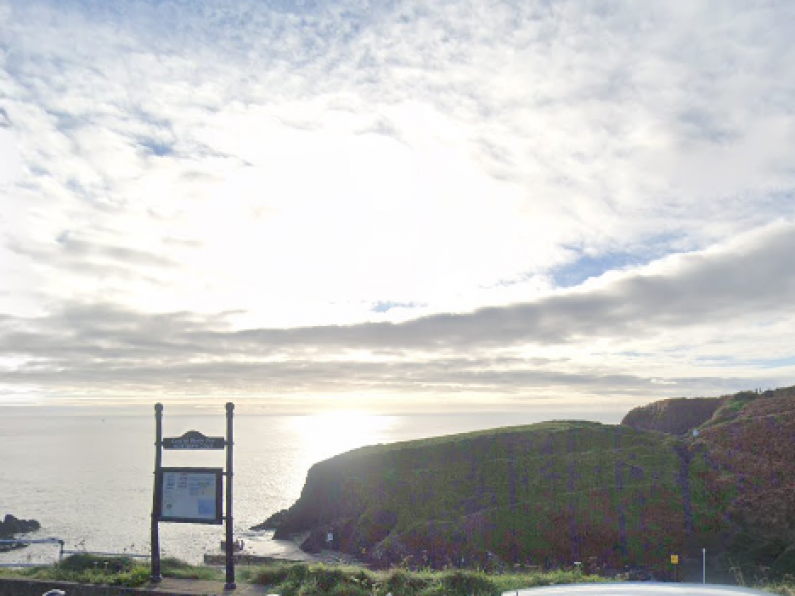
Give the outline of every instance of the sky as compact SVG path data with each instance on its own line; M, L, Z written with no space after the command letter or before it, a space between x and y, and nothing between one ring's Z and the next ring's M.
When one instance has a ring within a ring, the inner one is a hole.
M273 413L346 409L381 412L545 411L589 417L675 396L705 396L795 384L795 4L789 1L735 2L600 1L368 0L0 0L0 406L72 406L241 403Z

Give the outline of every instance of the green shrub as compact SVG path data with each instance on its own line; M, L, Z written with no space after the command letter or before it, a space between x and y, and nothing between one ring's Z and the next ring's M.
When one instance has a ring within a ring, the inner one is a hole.
M772 565L772 571L780 576L783 575L795 575L795 543L784 550L775 560Z
M282 563L275 564L257 568L252 575L252 583L267 586L274 586L284 582L292 575L293 579L302 579L303 576L296 572L295 568L300 566L305 568L306 566L302 564L295 565Z
M172 571L176 570L180 570L193 568L193 566L186 562L182 560L175 557L165 557L161 559L161 570L165 571L166 570Z
M478 572L457 570L442 574L440 584L446 593L473 595L490 595L499 591L495 584L487 574Z
M287 577L287 580L290 581L300 582L306 580L310 575L310 564L298 563L300 564L295 564L290 567Z
M467 570L427 571L411 571L401 568L377 572L354 566L336 566L300 563L275 563L255 569L240 569L239 579L246 577L254 583L267 586L268 591L288 596L385 596L390 593L394 596L484 596L517 589L558 584L605 581L606 579L569 570L504 574L491 574ZM82 555L63 566L4 571L3 575L48 580L133 587L149 584L150 570L148 565L133 565L129 570L118 573L104 571L105 558L98 558L104 564L100 567L94 568L94 559ZM162 570L172 576L222 579L222 572L216 569L190 565L176 559L164 560ZM785 596L794 596L791 580L765 588Z
M346 583L346 575L344 571L338 568L332 567L327 567L323 565L319 565L314 567L310 570L312 578L319 588L325 593L330 592L336 585Z
M95 569L92 561L81 560L83 561L72 561L70 565L79 569L65 568L61 565L50 567L40 567L14 571L13 575L31 578L40 580L65 581L88 584L97 584L130 587L137 587L149 583L150 573L148 567L142 566L133 566L129 569L121 572L105 571L104 567ZM90 568L86 564L90 562Z
M127 557L106 557L87 554L75 554L65 558L58 564L58 568L63 570L79 572L84 571L116 571L120 570L125 571L129 571L134 567L132 559Z
M372 591L361 586L348 584L343 585L338 583L331 591L322 594L327 594L330 596L371 596L373 592Z
M403 596L412 596L419 595L424 588L428 587L429 582L421 578L418 574L409 572L403 569L392 569L387 575L384 582L385 592L389 592Z
M755 586L758 589L783 596L795 596L795 578L791 578L788 582L782 583L767 584Z

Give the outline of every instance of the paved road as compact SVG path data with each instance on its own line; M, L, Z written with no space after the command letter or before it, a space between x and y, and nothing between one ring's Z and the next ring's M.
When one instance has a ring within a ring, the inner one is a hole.
M770 596L770 593L744 588L705 584L639 583L625 582L613 584L579 584L549 587L523 589L516 591L503 592L503 596L647 596L726 596L759 595Z

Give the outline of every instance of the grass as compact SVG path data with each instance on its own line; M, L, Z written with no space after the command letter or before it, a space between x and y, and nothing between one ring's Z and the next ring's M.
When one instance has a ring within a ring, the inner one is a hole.
M238 578L241 583L251 583L267 586L269 590L284 596L385 596L389 594L404 596L492 596L508 590L530 587L574 583L607 581L603 578L571 570L506 574L490 574L480 571L458 570L436 571L410 571L399 567L380 572L354 566L329 566L321 564L289 563L284 562L260 567L239 569ZM139 587L149 584L150 567L126 558L99 557L88 555L72 555L56 566L25 569L0 569L0 576L132 587ZM175 558L162 560L162 572L165 577L172 577L223 581L223 572L217 569L190 565Z
M385 596L389 594L404 596L494 596L506 591L526 588L565 584L616 581L570 569L543 572L535 571L497 574L471 570L415 571L399 568L382 571L372 571L363 567L281 562L259 567L241 567L237 573L239 582L262 585L282 596ZM137 563L127 558L99 557L88 555L72 555L56 566L25 569L0 569L0 576L132 587L139 587L149 584L150 570L148 565ZM164 577L224 581L223 570L199 566L194 566L174 558L166 558L161 562ZM757 581L753 587L782 596L795 596L795 578L786 575L781 581ZM739 577L737 582L744 584L744 578Z
M758 586L755 586L755 588L766 591L783 596L795 596L795 582L793 583L782 583L766 584Z
M217 568L201 566L194 566L173 557L166 557L161 560L161 573L165 577L184 579L193 579L213 581L223 581L225 576L223 571ZM147 563L146 568L150 569Z
M148 584L150 573L148 567L135 564L131 559L122 557L101 557L78 554L66 558L59 564L52 566L23 569L9 569L4 571L4 576L20 577L39 580L64 581L91 584L99 584L132 587Z
M735 582L738 586L748 587L785 596L795 596L795 576L788 573L777 576L769 576L770 567L749 565L743 566L738 564L734 561L729 562L734 564L729 569L733 574Z
M77 554L66 558L61 562L53 566L39 567L24 569L0 569L0 576L29 578L38 580L63 581L90 584L97 584L130 587L139 587L149 583L151 572L148 564L137 563L127 557L103 557L85 554ZM161 562L161 571L164 577L170 577L186 579L223 580L223 574L220 570L201 566L193 566L175 558L164 558Z
M499 575L476 571L455 570L437 571L410 571L400 568L377 572L353 566L327 566L319 564L289 563L276 563L269 566L248 570L248 579L253 583L265 586L271 591L286 596L305 596L322 594L356 596L385 596L390 593L405 596L491 596L509 590L546 585L607 581L603 578L569 570L550 572L534 572Z

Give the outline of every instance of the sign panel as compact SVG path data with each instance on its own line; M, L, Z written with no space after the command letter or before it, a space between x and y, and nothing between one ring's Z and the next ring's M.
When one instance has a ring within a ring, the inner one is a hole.
M671 562L673 565L677 565L679 562L679 556L675 554L672 554L671 557Z
M159 481L160 493L158 497L159 511L158 520L163 522L219 524L223 523L222 502L222 468L161 468Z
M168 438L163 438L163 448L169 450L221 450L225 448L225 441L223 437L208 437L197 431L188 431L180 437Z

